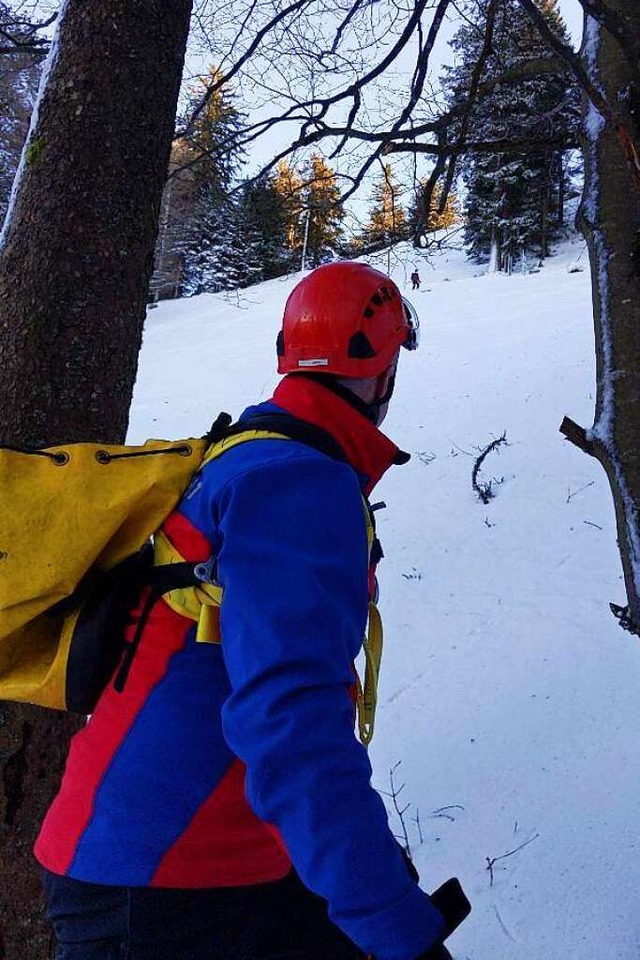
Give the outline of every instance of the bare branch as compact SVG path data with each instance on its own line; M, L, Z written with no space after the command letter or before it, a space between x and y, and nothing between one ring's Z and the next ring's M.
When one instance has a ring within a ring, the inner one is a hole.
M49 45L49 39L35 36L36 33L50 26L57 18L58 14L56 12L44 21L33 23L12 18L5 21L4 27L0 27L0 37L5 40L7 44L0 47L0 55L30 55L36 57L44 57L48 53Z
M462 120L458 137L450 156L449 164L440 201L440 214L444 211L454 181L458 156L459 156L458 148L462 148L465 144L473 110L477 100L481 78L488 58L492 50L495 21L499 0L490 0L486 19L484 41L476 64L472 73L470 89Z
M240 70L256 51L264 39L274 27L292 13L308 5L311 0L295 0L295 2L286 7L270 20L255 36L247 51L238 59L229 72L219 77L209 85L201 101L193 112L184 129L178 136L186 136L193 132L196 120L200 116L215 93L224 83L228 83Z
M392 134L404 124L411 116L415 107L423 92L430 56L449 6L452 0L439 0L429 31L426 42L418 57L412 85L411 95L400 116L392 129Z
M586 430L568 417L565 417L559 429L564 436L568 440L584 452L591 456L595 456L595 447L593 442L588 436Z
M456 154L471 153L527 154L534 152L545 152L551 150L563 150L578 147L577 137L568 136L563 138L551 138L538 140L529 138L520 140L507 138L487 141L471 141L462 145L456 144L455 149ZM454 148L450 145L442 145L430 143L393 143L386 146L383 154L400 153L422 153L435 156L445 155L450 156Z

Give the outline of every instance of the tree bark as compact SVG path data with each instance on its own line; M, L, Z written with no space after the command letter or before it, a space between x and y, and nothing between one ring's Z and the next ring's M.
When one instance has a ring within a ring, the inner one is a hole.
M136 369L162 189L167 171L191 0L67 0L52 56L51 72L39 106L39 118L24 152L17 197L5 228L0 273L0 442L39 445L65 440L115 441L124 437Z
M596 422L587 437L588 451L604 465L611 487L616 511L618 538L627 592L629 623L640 630L640 418L638 414L640 402L640 191L617 134L589 104L584 117L586 184L579 220L588 243L593 284L597 370ZM638 146L640 94L637 83L637 69L625 57L619 43L588 16L581 55L592 82L602 89L609 103L614 104L621 122L634 142ZM636 0L610 0L608 7L620 19L631 38L640 37L640 6Z
M33 447L65 441L122 441L125 436L140 344L163 184L167 170L191 10L192 0L64 0L48 67L0 246L0 443ZM59 782L69 737L78 724L68 717L23 706L1 704L0 713L0 956L4 960L41 960L49 954L49 936L42 919L42 905L31 847L43 814Z
M540 260L543 261L548 258L549 250L549 226L551 183L551 175L548 175L545 182L541 199L541 209L540 222L541 226L540 233Z
M560 150L557 155L557 163L558 189L558 215L557 222L559 227L563 227L565 223L565 178L564 155Z

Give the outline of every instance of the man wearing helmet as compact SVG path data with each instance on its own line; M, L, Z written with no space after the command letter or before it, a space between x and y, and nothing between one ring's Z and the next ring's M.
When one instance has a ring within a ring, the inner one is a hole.
M384 804L373 788L366 749L354 736L354 660L362 647L378 554L362 502L389 466L409 459L378 429L392 395L399 350L418 346L418 320L389 277L361 263L339 262L318 268L298 284L288 299L277 345L279 372L285 375L270 401L248 409L229 433L228 449L205 465L162 530L178 552L189 561L215 560L215 581L223 588L219 644L197 642L194 626L163 598L152 608L123 692L107 686L86 728L73 741L62 787L47 816L35 852L44 870L49 912L59 943L58 960L324 960L445 960L450 956L442 942L469 909L458 883L452 880L430 898L419 889L389 828Z

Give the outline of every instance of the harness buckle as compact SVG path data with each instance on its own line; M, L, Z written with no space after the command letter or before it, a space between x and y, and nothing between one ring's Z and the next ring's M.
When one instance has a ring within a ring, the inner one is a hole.
M216 580L217 570L217 561L215 556L211 555L206 561L198 564L194 568L194 575L196 579L203 583L218 585Z

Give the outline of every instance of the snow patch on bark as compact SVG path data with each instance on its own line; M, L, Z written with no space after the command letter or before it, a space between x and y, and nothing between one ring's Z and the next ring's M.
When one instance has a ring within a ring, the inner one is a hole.
M58 58L61 27L69 4L69 0L62 0L57 20L55 32L49 52L44 64L39 86L32 113L27 137L23 147L19 164L13 183L5 218L0 235L0 253L5 246L11 226L16 203L27 162L28 151L33 139L39 120L39 109L49 78Z

